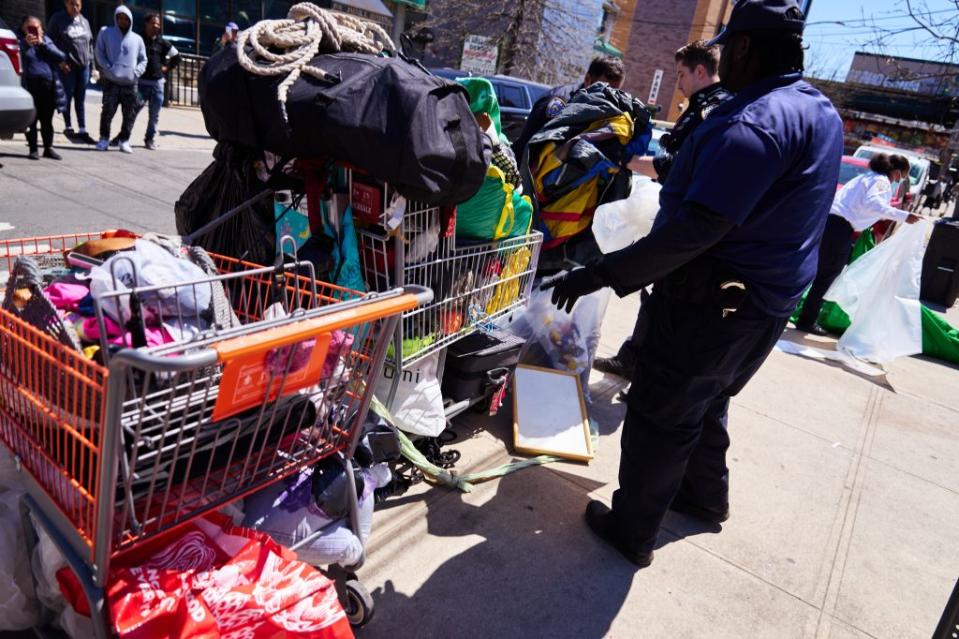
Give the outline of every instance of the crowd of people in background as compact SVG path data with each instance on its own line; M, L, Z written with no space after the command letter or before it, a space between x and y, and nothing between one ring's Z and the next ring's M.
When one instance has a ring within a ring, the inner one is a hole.
M179 63L179 51L162 36L160 16L155 13L147 13L140 28L134 28L132 11L121 5L115 10L115 26L102 28L96 36L82 13L82 0L64 0L64 9L55 13L45 26L36 16L25 16L20 25L19 42L24 68L21 82L34 99L36 116L26 133L30 160L41 159L40 142L43 146L42 157L57 160L63 159L54 148L54 117L57 112L63 115L65 137L75 144L95 145L98 151L107 151L112 144L125 154L134 152L130 140L133 127L141 110L146 106L148 121L143 146L149 150L157 150L157 127L164 100L167 74ZM102 103L98 141L91 136L86 127L85 101L87 88L95 76L102 91ZM113 120L118 109L121 113L120 133L111 141L110 134ZM226 39L235 41L236 29L231 31L228 24ZM73 127L75 113L77 129Z

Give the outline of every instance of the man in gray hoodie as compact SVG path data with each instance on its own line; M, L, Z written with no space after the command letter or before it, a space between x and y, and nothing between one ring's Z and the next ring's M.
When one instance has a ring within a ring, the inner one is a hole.
M100 138L96 150L107 151L109 146L111 123L119 105L122 110L122 122L119 138L121 152L133 153L129 140L138 109L138 80L145 70L147 63L146 49L142 38L132 30L132 14L127 7L120 5L115 10L115 26L102 29L98 35L95 50L96 60L101 69L100 79L103 95L100 128Z

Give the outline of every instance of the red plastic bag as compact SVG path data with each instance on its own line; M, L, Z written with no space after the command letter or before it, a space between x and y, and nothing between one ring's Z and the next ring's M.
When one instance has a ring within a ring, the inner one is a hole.
M273 639L279 637L294 637L306 639L347 639L353 636L332 582L316 569L297 560L293 552L274 542L267 534L233 526L224 516L212 515L177 530L118 559L111 568L106 597L115 633L123 639L154 639L164 637L175 639ZM76 577L66 568L57 573L61 588L68 601L79 611L86 605Z

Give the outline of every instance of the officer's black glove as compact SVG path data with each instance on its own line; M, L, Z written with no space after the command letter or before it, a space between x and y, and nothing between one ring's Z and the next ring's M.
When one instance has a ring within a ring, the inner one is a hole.
M540 290L553 289L551 300L554 305L568 313L571 312L577 300L581 297L587 295L607 286L606 281L599 275L597 266L590 265L583 267L577 267L570 271L564 271L554 276L544 279L540 286Z

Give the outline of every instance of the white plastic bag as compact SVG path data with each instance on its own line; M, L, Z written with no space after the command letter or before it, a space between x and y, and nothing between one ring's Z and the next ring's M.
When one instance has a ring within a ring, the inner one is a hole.
M580 378L585 401L590 402L588 379L600 338L600 333L611 291L607 288L580 298L570 314L554 306L551 301L552 290L539 291L539 282L535 282L527 309L516 312L510 321L501 323L501 327L526 340L526 349L520 361L524 363L576 374Z
M445 350L426 356L414 366L402 371L391 413L397 418L397 425L410 434L436 438L446 427L446 417L438 371L440 366L440 357L445 354ZM388 398L395 371L392 366L387 365L376 386L376 396L384 401Z
M921 221L915 224L902 226L890 239L883 242L847 267L826 293L824 298L837 303L853 321L837 344L839 350L861 360L884 364L897 358L922 353L921 305L919 299L922 264L926 239L930 229L929 221Z
M646 176L634 175L632 179L631 192L628 198L601 205L596 210L592 224L592 229L598 245L603 253L610 253L624 248L635 242L649 233L659 209L659 198L661 185Z

